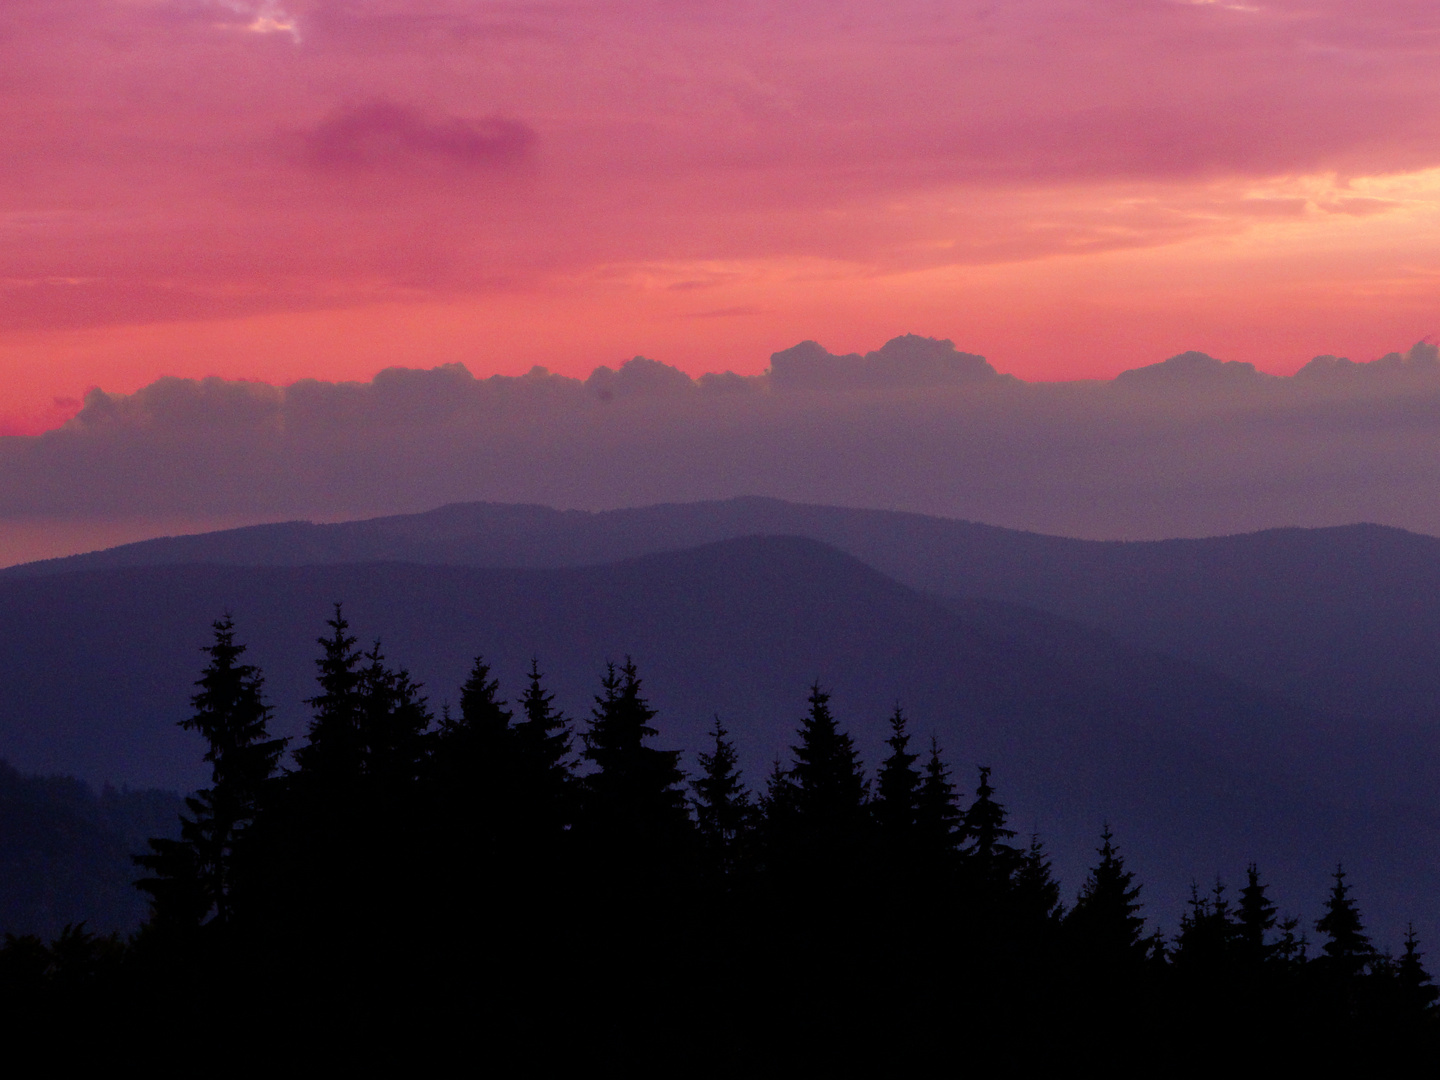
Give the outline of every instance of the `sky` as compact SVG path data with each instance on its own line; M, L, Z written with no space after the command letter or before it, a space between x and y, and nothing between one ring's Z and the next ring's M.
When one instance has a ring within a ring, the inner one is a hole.
M519 375L537 364L572 377L643 354L689 372L761 373L773 352L812 338L834 352L866 351L904 332L947 339L1025 381L1103 378L1192 349L1287 376L1318 353L1369 360L1440 331L1440 8L1430 0L1207 2L1203 0L797 0L784 4L705 0L6 0L0 21L0 434L34 435L73 417L90 388L127 395L162 378L366 381L382 369L463 363L475 376Z

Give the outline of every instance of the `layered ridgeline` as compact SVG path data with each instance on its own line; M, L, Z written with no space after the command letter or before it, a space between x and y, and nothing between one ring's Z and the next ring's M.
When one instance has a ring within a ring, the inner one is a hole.
M950 598L980 597L1023 604L1107 631L1122 641L1172 654L1364 725L1440 726L1440 539L1374 525L1278 530L1197 540L1107 542L1076 540L929 516L745 498L588 513L525 505L457 504L426 513L325 525L293 522L141 542L89 554L28 564L0 571L0 580L85 570L198 563L249 566L293 566L380 561L483 567L581 567L751 535L801 535L837 547L913 589Z
M1316 911L1335 861L1346 860L1382 940L1397 943L1409 918L1429 937L1440 879L1425 734L1399 714L1370 727L1318 709L1324 695L1289 698L1198 662L1147 648L1162 637L1137 617L1131 639L1005 599L925 595L816 540L751 537L686 548L714 535L819 531L896 575L959 594L978 581L993 595L1112 601L1112 608L1188 633L1187 601L1226 614L1210 628L1215 643L1252 628L1246 588L1291 587L1304 599L1303 580L1280 572L1248 578L1226 560L1189 592L1126 569L1125 557L1197 549L1167 545L1091 545L930 519L748 501L591 515L481 505L349 526L281 526L148 544L7 575L0 584L0 653L13 677L0 686L0 749L22 768L190 789L202 778L192 738L174 726L186 710L196 645L217 612L232 611L268 678L279 734L300 734L313 690L314 627L337 598L363 638L382 637L387 654L408 666L437 706L452 698L474 653L489 656L508 696L538 656L564 709L583 714L603 661L633 655L646 671L659 728L691 768L716 712L734 734L744 768L756 776L787 751L800 688L821 679L868 760L878 760L892 707L903 703L921 737L936 733L959 767L993 766L1020 824L1052 837L1062 880L1077 884L1096 829L1106 819L1124 835L1156 920L1175 919L1195 878L1237 880L1247 859L1259 859L1297 912ZM1337 603L1324 590L1308 605L1270 606L1302 623ZM1301 540L1360 535L1428 543L1402 534L1363 530L1289 534ZM1109 581L1137 583L1130 609L1095 568L1117 560ZM560 566L659 548L667 550L604 566ZM1354 591L1350 564L1341 559L1329 589ZM1266 541L1261 537L1209 541L1218 549ZM1324 654L1303 660L1322 671L1332 660ZM105 559L155 564L102 568Z

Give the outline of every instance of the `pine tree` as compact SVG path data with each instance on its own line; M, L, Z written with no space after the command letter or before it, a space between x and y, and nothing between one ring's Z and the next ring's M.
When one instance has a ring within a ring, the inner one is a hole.
M609 844L635 849L675 840L689 830L678 752L657 750L645 742L659 733L650 723L657 714L641 694L641 681L629 656L621 669L610 663L602 680L602 693L596 696L590 725L583 737L583 757L597 768L584 777L584 826L592 835L604 836Z
M751 825L754 809L738 768L736 751L717 715L710 735L714 741L714 751L699 753L700 775L691 782L699 835L713 865L722 875L735 872L739 854Z
M419 684L415 683L405 669L393 670L386 666L378 639L371 651L364 656L365 664L359 671L358 692L358 735L362 756L361 767L373 795L389 800L401 797L417 782L428 751L426 735L432 720Z
M1405 941L1405 951L1395 965L1395 972L1400 1008L1403 1018L1410 1023L1418 1023L1433 1015L1433 1006L1440 993L1422 963L1423 954L1419 948L1418 938L1412 925L1407 926Z
M1235 941L1238 958L1246 965L1253 967L1269 960L1276 954L1277 945L1267 943L1267 935L1277 924L1277 907L1266 895L1267 885L1261 884L1256 864L1252 863L1247 866L1247 884L1241 891L1237 914Z
M958 794L948 769L942 758L937 738L932 735L930 751L925 767L923 780L917 795L916 814L917 840L925 861L935 868L944 867L952 861L963 838L963 813L959 807Z
M575 777L571 759L572 737L567 719L553 706L554 695L545 690L537 659L533 658L528 677L529 683L520 701L522 720L511 729L514 748L514 795L522 829L534 844L543 837L553 840L575 822Z
M1021 925L1033 929L1050 927L1063 917L1063 906L1060 901L1060 887L1053 877L1051 865L1038 833L1033 833L1027 850L1023 856L1013 879L1012 900L1015 912Z
M789 774L795 786L796 823L806 843L812 845L813 854L822 859L852 856L865 831L867 786L860 761L850 736L840 730L828 704L830 695L821 689L818 682L812 686L809 699L810 711L801 724L799 745L792 747L795 762Z
M871 805L883 840L892 852L904 855L910 854L915 844L921 785L921 775L914 767L919 756L908 751L909 737L903 710L897 705L890 719L891 735L887 742L892 752L882 763L877 775L876 796Z
M1113 834L1107 824L1103 829L1099 863L1090 871L1065 925L1080 952L1096 963L1111 968L1139 962L1147 952L1141 936L1145 921L1139 914L1140 887L1134 883L1133 874L1125 869L1123 859L1114 844Z
M1233 954L1233 945L1236 938L1236 927L1231 918L1229 904L1224 895L1226 886L1218 880L1209 896L1201 896L1197 885L1192 882L1190 912L1182 917L1174 953L1174 962L1178 967L1210 977L1221 971Z
M1018 869L1022 856L1018 850L1006 842L1017 834L1006 825L1007 815L1002 805L994 799L994 788L989 784L990 768L983 766L979 768L980 780L975 799L964 818L964 832L971 845L965 853L968 874L975 888L988 900L995 901L1008 889L1013 873Z
M264 789L275 771L286 741L267 736L272 711L263 698L263 679L257 668L240 660L247 647L236 643L233 620L227 615L213 624L214 642L203 650L210 658L191 701L194 712L179 725L202 734L208 745L203 759L212 765L211 785L185 800L190 816L183 816L180 840L151 840L151 854L136 857L135 862L155 875L137 884L151 895L157 923L192 927L210 918L221 925L231 920L235 850L258 811Z
M1325 913L1316 924L1316 930L1330 938L1323 946L1324 959L1331 972L1343 979L1351 979L1358 975L1374 956L1374 951L1364 930L1358 908L1350 894L1342 864L1337 867L1332 888L1325 905Z
M348 622L344 619L341 605L336 602L334 617L326 622L332 634L318 639L323 651L317 662L320 693L304 702L314 710L306 743L295 754L302 782L309 786L335 791L356 788L361 776L365 754L361 733L363 702L361 690L362 677L360 669L362 654L355 648L357 639L348 633Z

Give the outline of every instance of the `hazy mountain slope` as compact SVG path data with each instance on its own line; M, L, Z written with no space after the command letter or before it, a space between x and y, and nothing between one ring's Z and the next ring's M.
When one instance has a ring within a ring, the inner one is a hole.
M66 925L84 922L91 932L132 931L144 920L148 899L132 885L139 874L129 856L145 849L145 839L154 836L177 836L181 799L173 792L104 789L98 796L87 785L71 778L24 776L0 760L0 933L35 933L50 940Z
M1440 882L1429 855L1438 839L1431 801L1415 811L1394 766L1416 756L1415 748L1375 747L1376 764L1330 736L1311 716L1187 663L1140 652L1040 612L989 601L941 602L918 594L833 549L799 538L753 538L598 567L531 571L379 564L265 568L186 566L94 571L0 582L0 663L10 675L0 686L0 750L23 768L180 786L198 780L200 745L173 725L185 712L211 618L230 609L265 674L285 732L303 730L302 699L313 692L314 640L337 597L363 640L382 635L387 653L426 682L435 704L453 698L473 654L486 653L512 695L531 655L537 655L571 714L585 713L605 660L633 653L658 708L664 741L694 754L715 711L736 734L752 784L787 749L812 679L835 689L835 705L873 767L879 759L886 715L897 700L905 704L921 741L936 731L968 787L976 762L990 763L1022 830L1037 824L1055 845L1069 887L1076 886L1103 819L1111 822L1150 885L1159 913L1172 919L1192 876L1237 875L1251 856L1269 867L1289 904L1312 903L1336 857L1352 864L1380 918L1426 917L1419 899Z
M1120 543L1071 540L913 514L804 505L754 498L591 513L495 504L454 505L423 514L332 525L285 524L145 542L83 556L14 568L0 578L110 566L204 562L276 565L382 560L485 566L560 566L589 564L757 533L804 535L837 546L911 587L950 596L982 596L1025 603L1093 625L1148 648L1167 651L1332 712L1387 723L1440 725L1440 539L1374 526L1279 530L1213 539Z

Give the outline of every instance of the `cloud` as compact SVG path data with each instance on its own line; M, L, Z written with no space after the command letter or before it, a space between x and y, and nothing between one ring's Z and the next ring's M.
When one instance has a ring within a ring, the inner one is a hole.
M322 168L348 170L382 170L405 169L420 164L437 164L462 170L487 169L514 164L529 155L537 138L534 131L524 123L498 116L475 120L451 116L431 120L414 109L382 99L339 108L301 136L309 160Z
M523 375L476 378L461 364L384 370L368 382L301 381L286 387L229 380L161 379L131 395L91 391L74 420L41 436L0 438L0 517L25 536L27 557L83 547L84 521L108 539L124 521L164 521L166 529L302 517L322 520L419 510L454 501L530 502L588 509L757 494L803 501L912 510L1068 535L1115 538L1209 535L1280 526L1372 521L1440 534L1440 481L1431 465L1440 446L1433 405L1440 392L1440 350L1427 342L1365 364L1319 357L1293 378L1269 377L1192 351L1110 381L1025 384L945 341L906 334L867 354L836 355L811 341L776 354L765 375L715 373L693 379L670 365L639 357L579 380L537 368ZM44 522L54 523L52 547L43 547Z

